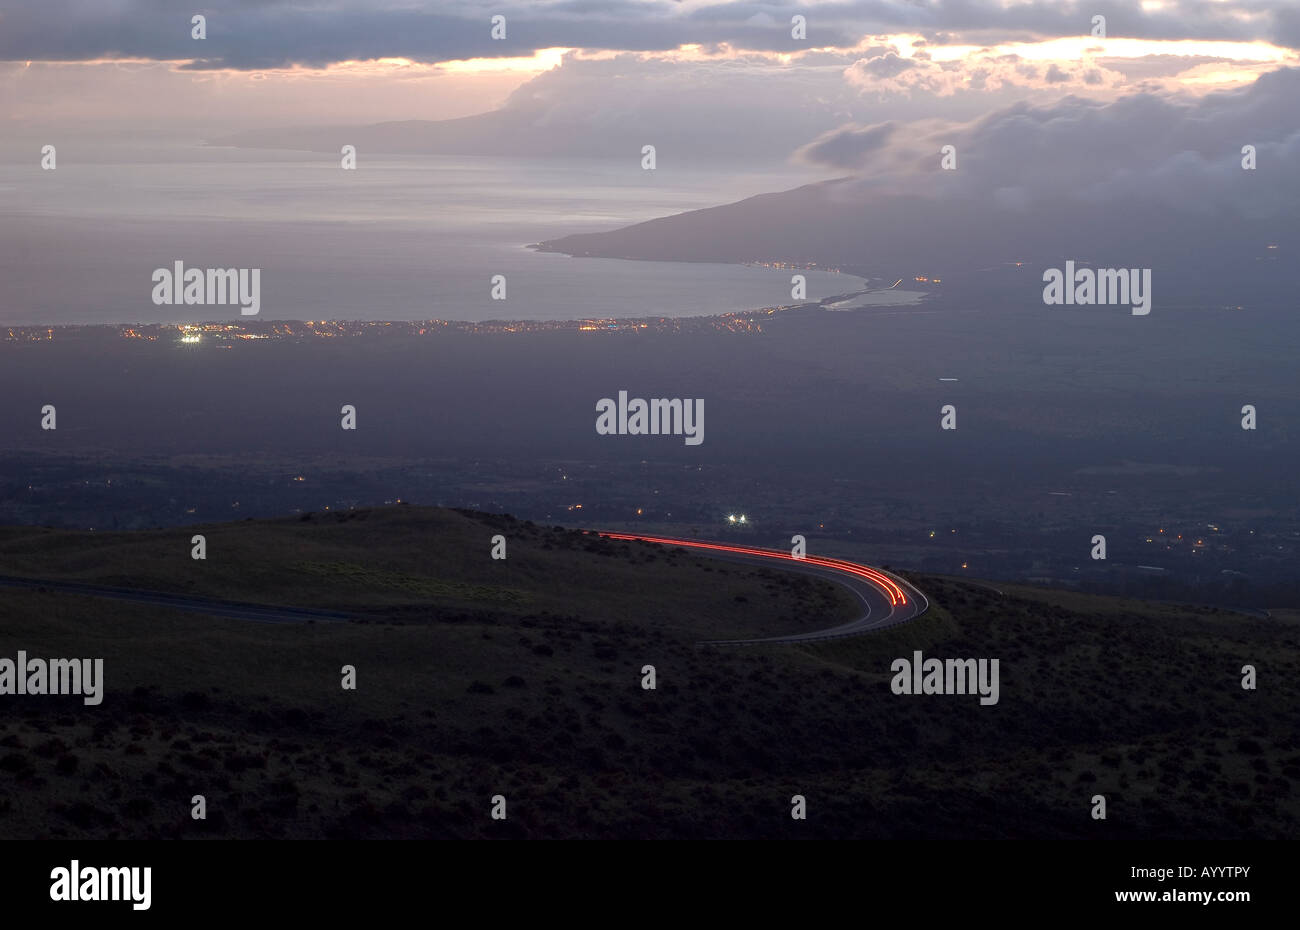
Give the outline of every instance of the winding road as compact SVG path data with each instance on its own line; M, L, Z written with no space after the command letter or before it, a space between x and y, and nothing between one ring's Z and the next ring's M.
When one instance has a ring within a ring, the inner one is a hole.
M277 606L224 600L163 592L115 587L58 580L35 579L0 575L0 587L12 587L89 597L115 599L219 617L271 623L290 623L310 621L341 621L351 619L350 615L341 612L307 608Z
M643 542L687 549L713 558L770 568L777 561L781 569L815 575L839 583L853 592L862 604L863 614L851 621L818 631L761 638L705 641L701 645L738 645L803 643L850 637L881 630L916 618L929 609L929 601L923 593L893 573L847 561L810 555L797 559L790 552L693 540L596 531L597 535L610 539Z

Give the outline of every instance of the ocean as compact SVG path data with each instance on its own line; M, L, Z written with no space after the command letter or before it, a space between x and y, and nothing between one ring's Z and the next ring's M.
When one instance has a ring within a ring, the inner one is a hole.
M524 158L375 156L360 151L357 170L343 170L336 155L208 147L198 139L121 139L111 142L55 138L56 170L41 170L41 141L9 139L0 145L0 322L11 324L187 322L241 318L238 305L155 306L151 298L155 268L261 268L261 319L530 320L704 315L790 303L790 271L735 265L576 258L530 250L528 244L573 233L603 230L818 180L796 169L743 172L714 167L640 169L639 156L623 162ZM846 293L864 286L860 278L826 272L807 272L809 300ZM504 274L506 299L492 300L492 279Z

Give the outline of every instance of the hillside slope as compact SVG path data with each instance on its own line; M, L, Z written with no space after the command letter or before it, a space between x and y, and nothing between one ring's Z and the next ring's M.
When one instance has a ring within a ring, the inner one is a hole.
M1300 638L1293 613L1272 620L1004 585L1005 597L959 581L910 575L936 605L925 617L886 633L816 646L695 647L701 631L798 628L848 609L835 585L465 512L399 507L195 528L209 539L206 564L189 559L189 530L110 535L13 528L0 532L0 572L114 582L268 602L350 607L364 616L355 622L262 625L39 591L0 591L0 655L91 656L105 659L106 697L94 708L73 697L5 696L0 728L0 830L5 836L446 837L1287 837L1300 828L1300 733L1294 713L1300 693ZM896 695L889 664L916 651L928 656L999 658L1000 701L986 707L973 695ZM499 533L508 539L508 560L490 560L490 538ZM1244 663L1258 667L1258 691L1239 687ZM790 819L791 795L808 798L808 820ZM1108 820L1088 815L1095 794L1108 797ZM207 820L189 818L194 794L207 799ZM507 798L507 820L491 819L491 797ZM340 687L342 666L356 668L356 690ZM657 689L641 688L644 666L655 665Z

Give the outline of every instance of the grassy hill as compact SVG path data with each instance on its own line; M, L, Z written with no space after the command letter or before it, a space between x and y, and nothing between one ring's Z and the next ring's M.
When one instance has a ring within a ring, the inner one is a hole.
M0 655L104 657L107 696L97 708L72 697L0 696L0 834L9 837L1290 837L1300 828L1299 632L1295 613L1280 610L1270 619L1007 585L1002 594L952 579L910 575L935 604L925 617L885 633L812 646L697 647L698 639L819 628L853 616L852 596L828 582L468 512L398 507L162 531L110 535L14 527L0 530L0 574L128 586L244 601L345 610L355 621L262 624L48 591L0 589ZM974 696L897 696L890 691L890 662L919 648L926 656L999 658L1001 700L983 707ZM789 817L792 794L807 796L808 820ZM189 558L194 533L207 536L207 561ZM1258 668L1258 691L1239 687L1244 664ZM1094 794L1107 796L1107 820L1088 816ZM507 538L508 559L490 559L491 536ZM207 798L207 821L188 816L195 793ZM507 797L507 820L490 819L491 797ZM339 687L343 665L356 666L357 690ZM656 667L658 688L643 691L641 668Z

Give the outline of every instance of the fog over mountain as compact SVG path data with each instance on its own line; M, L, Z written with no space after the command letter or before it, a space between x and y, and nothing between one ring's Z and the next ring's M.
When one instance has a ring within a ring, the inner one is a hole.
M1253 299L1279 299L1294 286L1300 180L1292 168L1300 155L1300 69L1280 69L1241 89L1199 96L1139 91L1105 103L1070 96L1045 105L1014 104L965 123L932 119L845 125L821 135L798 152L801 161L846 175L839 179L629 226L613 232L571 236L543 244L545 248L577 255L699 261L811 261L853 264L886 273L966 276L1010 262L1049 263L1071 259L1103 266L1152 267L1165 296L1229 300L1248 292ZM941 151L953 145L956 169L943 170ZM1255 169L1246 170L1243 146L1254 146Z

